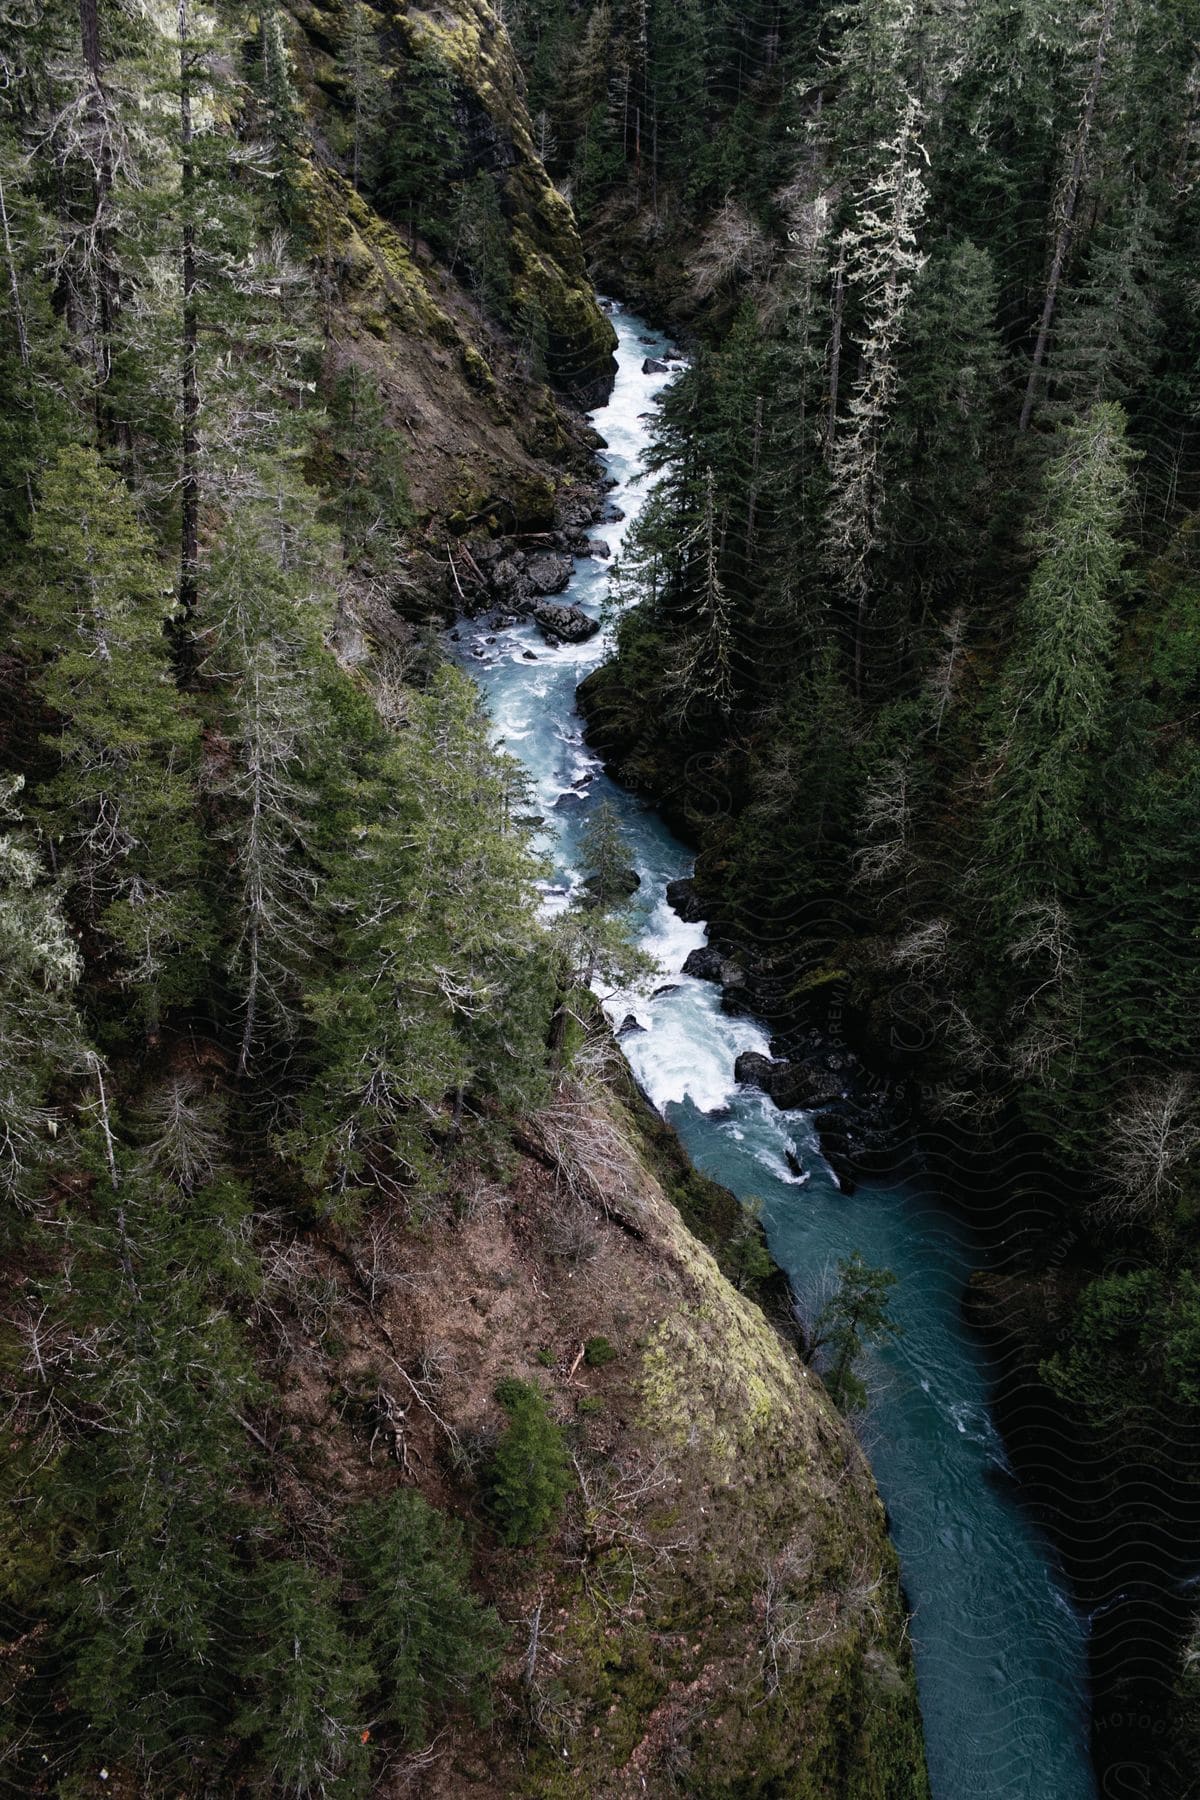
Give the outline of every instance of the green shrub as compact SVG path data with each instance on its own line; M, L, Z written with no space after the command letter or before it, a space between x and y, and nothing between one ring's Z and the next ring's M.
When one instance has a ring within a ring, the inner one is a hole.
M344 1539L347 1566L360 1592L353 1609L357 1635L369 1657L382 1694L378 1715L396 1726L407 1746L418 1746L428 1740L438 1717L454 1705L463 1705L480 1724L490 1715L490 1681L499 1661L504 1634L493 1610L484 1607L468 1589L469 1557L459 1524L439 1513L410 1489L355 1508Z
M502 1541L511 1546L529 1545L551 1530L570 1486L570 1469L562 1431L549 1413L544 1395L534 1385L510 1377L499 1384L495 1396L510 1418L508 1426L500 1440L493 1459L490 1487L491 1506Z
M600 1368L613 1361L616 1357L617 1353L609 1340L603 1336L596 1336L587 1340L584 1345L584 1364L591 1368Z

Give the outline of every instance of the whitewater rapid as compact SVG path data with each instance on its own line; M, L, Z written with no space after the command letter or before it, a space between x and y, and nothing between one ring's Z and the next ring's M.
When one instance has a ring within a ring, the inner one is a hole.
M548 913L566 906L578 885L578 841L589 808L606 798L615 806L643 883L633 903L641 942L661 971L648 992L610 994L604 1004L615 1026L632 1013L642 1029L622 1034L621 1046L644 1092L676 1128L695 1164L745 1199L760 1199L771 1248L806 1308L817 1306L837 1259L855 1250L900 1278L893 1310L904 1336L868 1359L871 1406L862 1433L889 1515L913 1617L911 1627L934 1796L946 1800L1093 1800L1086 1702L1086 1625L1071 1604L1051 1548L1023 1510L988 1410L989 1373L983 1352L960 1320L963 1286L983 1252L921 1182L870 1181L846 1197L829 1174L805 1114L779 1112L764 1095L734 1082L733 1065L741 1050L768 1050L768 1034L756 1020L722 1013L718 988L680 973L687 954L705 941L705 927L683 922L666 903L666 883L690 873L691 857L648 805L612 782L583 740L574 688L608 653L605 633L577 646L549 647L531 622L498 632L479 619L461 622L453 648L487 695L497 739L526 767L542 829L540 845L555 866L542 900ZM647 417L672 374L643 373L643 360L661 355L667 344L633 316L615 307L620 366L610 403L594 415L621 519L594 528L617 559L647 492L641 469ZM613 563L580 558L566 600L596 613L606 597Z

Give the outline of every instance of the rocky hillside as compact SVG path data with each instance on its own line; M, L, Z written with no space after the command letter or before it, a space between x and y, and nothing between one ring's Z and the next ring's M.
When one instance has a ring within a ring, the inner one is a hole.
M427 9L387 1L371 13L382 81L401 94L406 63L415 50L436 56L445 71L456 135L448 177L461 184L482 176L496 188L507 277L506 312L510 320L535 311L546 330L535 371L513 331L487 310L425 240L356 192L344 169L355 100L353 78L338 57L353 6L291 4L289 43L310 142L301 181L305 221L318 279L329 288L333 362L349 361L372 373L387 395L394 423L409 442L411 491L421 518L467 520L492 506L513 530L538 531L552 524L554 480L548 469L580 469L588 434L568 408L598 404L611 383L615 334L595 299L573 214L533 151L519 68L492 8L472 0ZM435 198L448 211L453 201L446 193Z
M84 2L4 25L0 166L9 284L0 317L0 374L18 401L0 439L0 1235L14 1299L1 1324L0 1783L37 1795L608 1796L671 1793L921 1800L927 1792L903 1601L879 1500L856 1442L801 1359L755 1221L693 1171L587 1021L598 929L619 940L598 900L547 928L535 915L539 864L477 696L426 629L468 598L524 607L562 585L559 561L602 506L584 408L605 393L614 336L589 284L573 216L537 160L507 34L486 5L107 9Z
M687 1220L726 1258L742 1224L736 1202L691 1171L673 1137L612 1071L563 1086L553 1105L517 1132L517 1154L504 1181L464 1168L440 1215L417 1231L383 1220L366 1271L320 1234L288 1247L290 1293L320 1293L319 1317L295 1303L275 1340L285 1401L277 1431L298 1532L318 1530L324 1492L355 1503L408 1482L436 1503L477 1521L477 1581L502 1618L506 1644L488 1729L456 1728L418 1756L396 1761L376 1789L382 1794L619 1797L668 1792L910 1800L926 1793L915 1690L893 1550L869 1469L856 1441L783 1331L728 1281ZM542 1391L570 1449L570 1491L559 1526L538 1550L505 1548L489 1528L479 1489L503 1419L494 1390L513 1375Z

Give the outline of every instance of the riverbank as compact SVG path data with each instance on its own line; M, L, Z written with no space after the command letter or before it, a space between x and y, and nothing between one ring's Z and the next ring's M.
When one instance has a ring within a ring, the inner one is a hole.
M602 637L554 648L527 623L500 635L469 626L456 649L487 694L498 734L530 776L554 870L544 893L548 910L565 905L572 887L579 832L589 807L604 797L616 807L643 881L635 903L642 941L664 971L653 995L612 995L606 1008L617 1026L632 1012L638 1027L622 1036L622 1047L643 1089L676 1129L696 1165L744 1199L760 1200L772 1250L810 1308L836 1258L860 1247L869 1262L897 1268L904 1339L872 1363L873 1403L864 1433L890 1514L915 1617L913 1631L934 1792L956 1800L967 1789L991 1798L1045 1790L1083 1798L1093 1791L1086 1749L1082 1628L1058 1582L1049 1549L1018 1503L987 1408L990 1373L983 1351L960 1317L961 1297L975 1259L972 1244L926 1186L871 1177L852 1196L839 1192L805 1114L785 1114L733 1076L738 1055L769 1053L771 1032L754 1016L722 1007L718 986L682 973L690 955L707 947L706 928L668 905L667 886L691 874L691 856L647 802L613 783L584 739L573 691L606 654ZM667 378L640 372L654 335L619 313L620 369L612 405L595 419L608 443L604 458L620 485L611 498L629 518L645 498L637 472L648 412ZM568 598L598 618L606 590L606 564L590 560L577 566ZM619 557L625 523L618 520L608 534L613 558Z

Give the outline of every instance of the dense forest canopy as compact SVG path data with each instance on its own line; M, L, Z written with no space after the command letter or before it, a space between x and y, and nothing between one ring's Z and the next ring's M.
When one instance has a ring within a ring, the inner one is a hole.
M0 19L0 1227L8 1281L0 1326L0 1785L31 1795L597 1792L641 1747L653 1712L670 1698L673 1725L642 1763L773 1783L845 1762L845 1794L923 1800L928 1788L897 1567L866 1460L767 1307L787 1304L756 1219L696 1172L622 1072L590 987L642 976L627 917L629 856L611 819L597 818L575 900L545 922L528 787L438 634L473 583L523 541L570 549L603 507L593 432L576 409L606 394L615 335L592 290L574 217L538 159L509 38L481 0L445 8L21 0ZM674 1328L670 1371L710 1425L680 1434L656 1333ZM794 1622L831 1607L836 1625L810 1646ZM772 1595L770 1681L763 1678L764 1582ZM727 1697L720 1735L705 1714L711 1684Z
M690 337L693 354L653 425L652 495L615 577L617 654L584 691L590 727L626 781L667 801L698 842L698 888L722 934L752 948L774 1022L836 1028L906 1082L944 1172L1001 1187L1026 1240L1008 1305L1052 1425L1083 1472L1062 1516L1121 1519L1133 1578L1174 1601L1169 1630L1128 1679L1108 1671L1098 1732L1124 1747L1147 1693L1163 1731L1136 1755L1146 1793L1183 1796L1200 1740L1199 1658L1180 1583L1194 1571L1200 1348L1197 880L1200 869L1200 279L1200 10L1194 0L512 1L447 7L20 0L0 25L0 1218L15 1286L4 1316L3 1779L22 1792L89 1794L108 1763L131 1792L359 1793L488 1711L507 1654L511 1764L541 1770L583 1702L534 1682L543 1600L531 1594L527 1680L460 1524L469 1509L496 1554L535 1556L578 1488L582 1568L612 1525L537 1383L502 1370L487 1437L466 1445L439 1414L436 1360L388 1375L440 1437L437 1477L375 1482L376 1444L402 1445L389 1392L337 1386L338 1419L371 1446L364 1479L306 1490L271 1421L300 1340L338 1363L334 1267L375 1315L383 1221L438 1243L519 1184L514 1144L560 1188L567 1144L609 1140L588 1101L590 982L638 973L622 912L622 847L599 820L590 890L551 928L539 921L527 794L434 632L503 522L544 533L559 472L585 443L544 385L591 404L610 362L567 200L602 279ZM838 1687L837 1647L798 1691L848 1772L838 1794L920 1796L908 1688ZM587 1649L586 1676L614 1715L658 1703L662 1668ZM788 1684L758 1699L763 1795L793 1776ZM462 448L474 408L512 465L504 507ZM843 1612L857 1653L900 1617L896 1596ZM670 1164L686 1216L712 1225L724 1202ZM397 404L395 319L428 380ZM807 1579L846 1583L844 1544Z
M700 898L732 941L758 954L760 995L781 1027L833 1026L915 1085L918 1112L951 1185L1006 1198L1008 1221L1032 1232L1024 1282L996 1303L1070 1450L1046 1477L1059 1518L1124 1519L1127 1577L1174 1596L1172 1651L1147 1674L1109 1668L1100 1688L1121 1740L1120 1692L1155 1696L1195 1674L1179 1580L1192 1566L1200 1315L1196 1295L1198 622L1197 8L1114 0L1058 5L867 0L842 7L516 6L552 165L570 185L603 270L696 332L694 365L671 389L653 431L657 484L622 568L618 659L584 686L592 733L624 778L663 799L698 841ZM1182 1791L1195 1715L1147 1776L1148 1792Z
M366 681L334 656L338 622L356 593L395 585L412 510L400 441L369 370L335 352L332 293L318 282L318 194L282 9L108 6L14 8L4 20L0 177L3 604L0 883L0 1182L6 1262L20 1274L2 1326L5 1379L5 1786L25 1792L88 1792L110 1773L143 1791L361 1792L368 1782L373 1738L420 1751L455 1711L483 1718L505 1633L471 1590L461 1531L412 1490L324 1507L325 1550L314 1555L278 1493L264 1423L283 1380L290 1331L316 1329L309 1238L335 1243L358 1280L380 1209L412 1221L445 1208L459 1168L493 1161L510 1117L535 1111L551 1091L551 1021L571 1005L577 944L536 924L533 857L515 767L493 751L477 696L414 625L400 627ZM378 18L360 6L349 12L339 53L355 104L341 119L352 184L376 179L406 231L457 205L455 252L489 296L488 221L459 159L447 68L429 53L384 84Z

